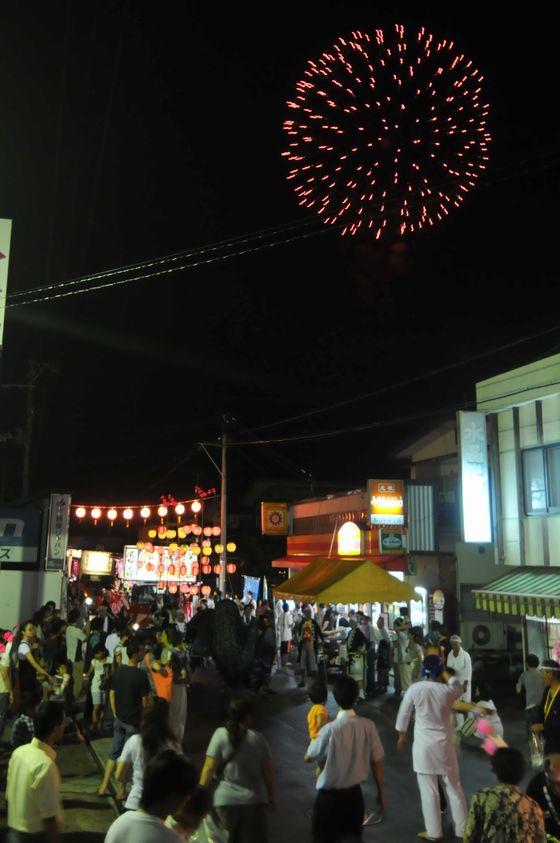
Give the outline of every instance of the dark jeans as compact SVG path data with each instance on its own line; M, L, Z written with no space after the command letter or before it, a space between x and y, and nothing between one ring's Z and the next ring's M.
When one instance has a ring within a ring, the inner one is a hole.
M268 838L267 829L267 809L265 804L257 804L253 805L241 805L223 806L216 809L222 826L227 830L229 843L267 843Z
M364 801L360 784L350 788L341 790L319 790L314 804L312 822L312 843L339 843L347 838L357 842L362 840L362 826L365 809Z
M128 739L130 737L138 732L138 727L129 724L115 718L113 725L113 740L109 759L115 761L121 756L124 745Z
M4 725L5 718L9 708L9 693L0 693L0 737L2 736Z
M33 834L17 831L12 829L8 829L6 840L6 843L46 843L46 835L42 832Z

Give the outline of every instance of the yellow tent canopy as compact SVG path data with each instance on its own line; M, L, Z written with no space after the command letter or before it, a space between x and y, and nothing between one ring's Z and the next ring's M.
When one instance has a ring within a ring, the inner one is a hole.
M401 582L370 560L359 558L318 558L274 589L275 598L312 602L335 603L357 603L372 602L389 603L414 599L415 595L412 586Z

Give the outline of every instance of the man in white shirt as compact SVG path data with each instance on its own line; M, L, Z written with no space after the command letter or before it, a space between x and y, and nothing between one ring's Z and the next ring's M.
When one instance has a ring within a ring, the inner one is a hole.
M460 636L455 634L451 636L449 640L452 647L451 651L447 657L447 667L453 668L455 678L460 682L463 688L463 693L460 699L464 702L471 702L472 688L472 664L470 655L461 646L462 642ZM461 726L464 721L464 715L459 713L455 715L457 725Z
M384 752L376 727L371 720L357 716L353 708L358 696L358 685L350 676L342 676L334 682L333 695L340 709L335 720L323 726L315 739L311 741L305 757L324 766L316 782L317 795L313 810L312 837L314 843L333 843L344 838L360 839L364 817L364 801L360 784L368 779L370 769L377 784L379 810L383 810L385 806L382 760Z
M46 843L54 843L59 840L59 830L63 815L59 792L60 788L60 774L55 763L56 753L53 746L62 739L65 726L65 716L62 704L46 700L40 704L34 716L34 728L35 736L30 742L14 750L9 762L6 791L6 800L8 804L8 826L11 835L8 839L15 843L29 839L27 835L35 835Z
M185 838L173 829L175 823L171 817L180 812L190 797L198 782L197 770L184 757L173 750L163 750L147 764L144 772L142 793L139 810L126 812L113 822L105 836L105 843L180 843Z
M84 659L86 642L89 631L89 623L87 623L85 629L81 629L79 625L79 612L76 608L68 614L68 624L66 628L66 638L67 658L72 664L73 688L73 694L76 699L80 696L82 688Z

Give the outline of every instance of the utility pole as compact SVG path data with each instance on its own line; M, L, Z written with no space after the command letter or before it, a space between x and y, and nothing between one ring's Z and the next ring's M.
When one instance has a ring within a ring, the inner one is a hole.
M226 576L227 554L226 548L227 540L227 422L228 420L226 414L222 418L221 457L221 487L220 510L220 521L221 531L220 542L223 549L220 555L219 591L221 592L222 599L225 598L226 588Z

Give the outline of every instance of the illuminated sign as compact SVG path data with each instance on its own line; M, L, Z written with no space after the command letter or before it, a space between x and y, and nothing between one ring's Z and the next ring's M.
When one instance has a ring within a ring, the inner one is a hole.
M263 535L287 535L288 531L288 508L286 503L261 502L261 531Z
M399 480L368 480L368 494L370 509L370 525L375 526L404 526L405 521L404 510L404 483Z
M389 553L402 553L404 549L404 539L402 531L380 530L379 535L380 551L382 554Z
M146 549L139 549L135 544L124 547L124 567L123 576L126 581L147 582L156 583L161 581L170 582L193 582L197 579L193 571L193 564L201 565L197 556L189 550L185 554L178 550L172 553L167 546L156 546L152 552Z
M460 411L458 415L462 503L462 529L464 542L487 543L492 541L492 534L487 444L485 413L468 412Z
M113 562L111 554L107 552L85 550L81 555L81 572L92 575L108 575L112 574L113 566Z
M337 538L339 556L360 556L362 553L362 532L356 523L350 521L343 524L338 531Z

